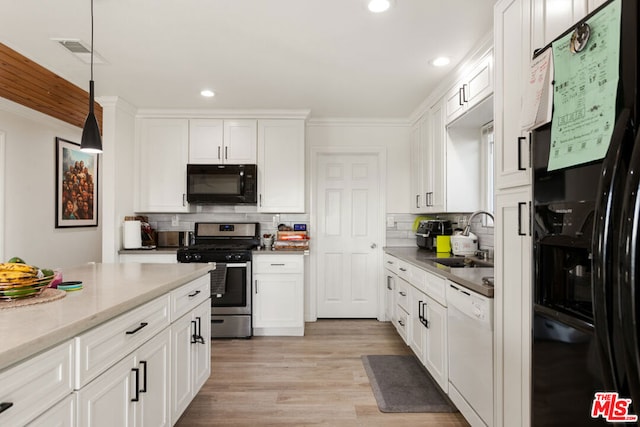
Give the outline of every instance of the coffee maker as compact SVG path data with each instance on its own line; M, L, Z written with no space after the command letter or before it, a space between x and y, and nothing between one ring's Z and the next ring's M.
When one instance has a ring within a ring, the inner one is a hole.
M436 250L436 240L438 235L452 235L452 223L448 220L421 220L416 232L416 241L418 247L429 250Z

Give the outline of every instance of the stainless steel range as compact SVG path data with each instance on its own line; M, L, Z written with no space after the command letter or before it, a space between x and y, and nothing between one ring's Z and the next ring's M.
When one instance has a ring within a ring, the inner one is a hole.
M212 323L211 332L212 338L250 338L252 334L252 283L251 274L252 249L258 246L260 241L259 223L215 223L204 222L195 224L194 239L194 244L177 250L177 261L183 263L199 262L197 263L216 262L216 269L212 272L211 281Z

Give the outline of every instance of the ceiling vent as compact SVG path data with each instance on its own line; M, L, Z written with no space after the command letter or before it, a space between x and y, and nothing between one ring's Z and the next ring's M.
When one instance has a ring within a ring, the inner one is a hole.
M91 63L91 50L89 45L82 41L78 39L51 39L53 40L84 63L89 64ZM104 64L107 62L94 50L93 57L94 55L94 64Z

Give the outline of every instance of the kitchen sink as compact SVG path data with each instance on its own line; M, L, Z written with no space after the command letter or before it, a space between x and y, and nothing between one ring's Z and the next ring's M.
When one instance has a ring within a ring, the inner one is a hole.
M466 258L440 258L435 260L436 263L445 266L452 268L480 268L478 267L492 268L493 264L488 261L483 261L464 257Z

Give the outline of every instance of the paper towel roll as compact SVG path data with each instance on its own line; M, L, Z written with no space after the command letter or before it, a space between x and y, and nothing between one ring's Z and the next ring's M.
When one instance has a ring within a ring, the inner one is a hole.
M126 249L134 249L142 247L141 232L141 221L137 220L132 220L128 221L125 221L123 225L123 247Z

